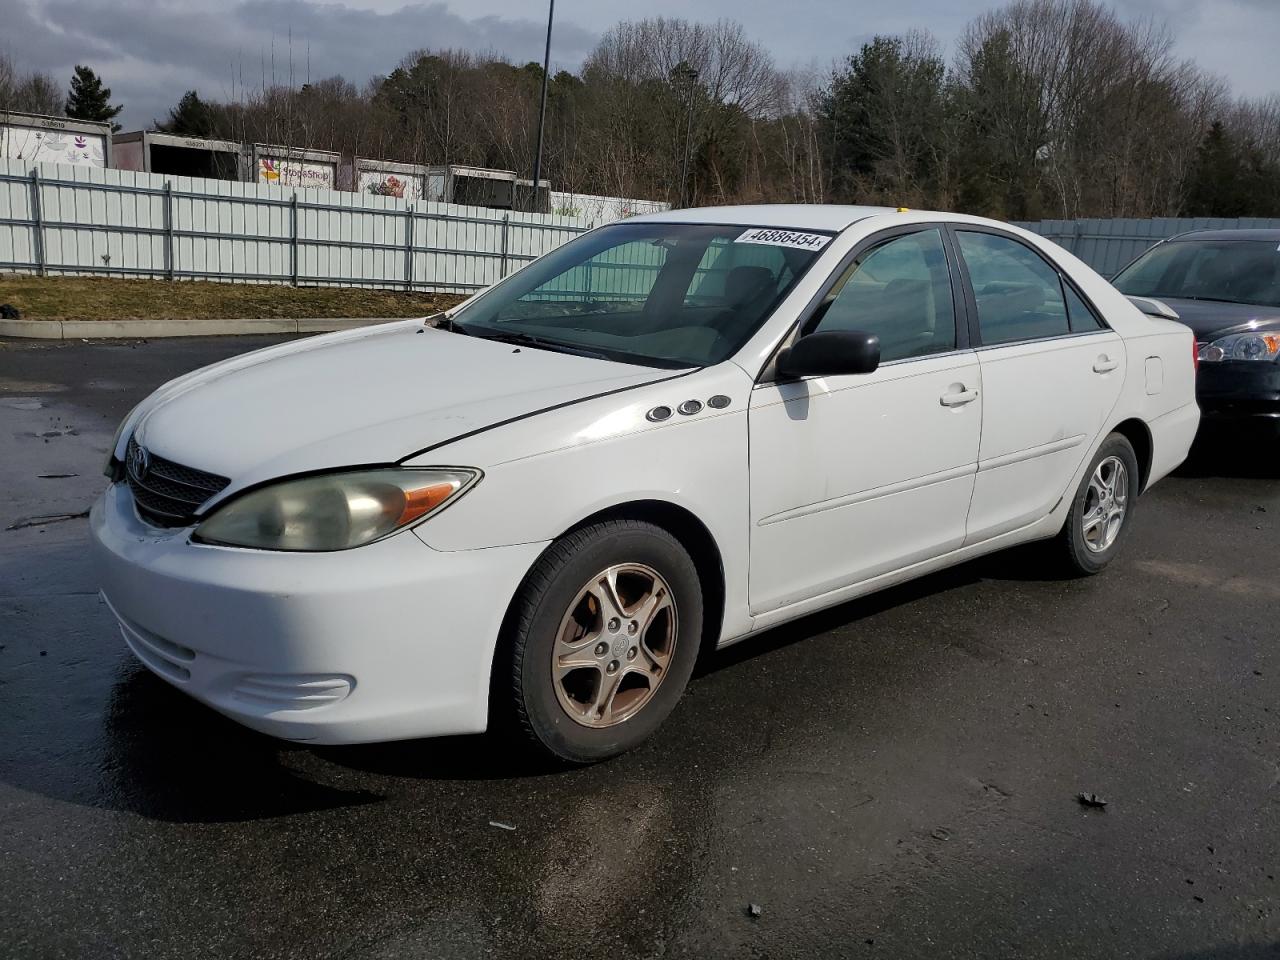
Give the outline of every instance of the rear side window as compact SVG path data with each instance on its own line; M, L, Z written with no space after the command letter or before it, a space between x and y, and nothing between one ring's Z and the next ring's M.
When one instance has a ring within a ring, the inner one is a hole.
M1063 285L1056 271L1031 249L1016 240L992 234L957 230L957 238L973 287L983 345L1009 343L1065 335L1071 331Z
M1071 332L1087 332L1095 330L1105 329L1098 317L1068 283L1062 280L1070 323Z
M821 305L816 326L808 332L842 330L866 331L880 337L882 363L954 350L956 343L956 325L950 277L940 230L933 228L893 238L865 252L851 265Z

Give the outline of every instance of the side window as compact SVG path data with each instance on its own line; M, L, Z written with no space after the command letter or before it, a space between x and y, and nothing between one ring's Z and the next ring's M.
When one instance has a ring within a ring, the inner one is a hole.
M1094 330L1106 329L1100 320L1069 283L1063 281L1062 285L1064 289L1071 332L1086 332Z
M875 334L880 338L882 362L951 351L956 347L956 324L950 277L940 230L934 228L896 237L862 254L844 274L819 309L818 321L811 331L857 330Z
M1056 271L1035 252L1020 242L1003 236L957 230L959 246L969 273L975 296L983 345L1007 343L1065 335L1071 331L1061 280Z

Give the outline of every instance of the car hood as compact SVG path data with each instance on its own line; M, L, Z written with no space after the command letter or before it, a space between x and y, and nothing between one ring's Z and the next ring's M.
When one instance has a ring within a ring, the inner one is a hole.
M1280 308L1258 305L1162 297L1156 297L1177 312L1180 322L1192 328L1199 340L1214 339L1218 336L1250 329L1256 325L1280 326Z
M615 390L671 377L673 371L521 347L428 328L411 320L289 343L224 361L164 385L139 408L131 427L139 443L161 457L231 478L226 494L267 479L314 470L396 462L454 438L526 415Z

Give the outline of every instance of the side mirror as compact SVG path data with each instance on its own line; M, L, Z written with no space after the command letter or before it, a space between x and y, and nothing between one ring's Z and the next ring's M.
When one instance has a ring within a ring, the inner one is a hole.
M827 376L871 373L878 368L880 361L880 342L878 336L862 331L828 331L813 333L802 337L792 346L779 352L776 364L777 377L781 379L796 379L808 376Z

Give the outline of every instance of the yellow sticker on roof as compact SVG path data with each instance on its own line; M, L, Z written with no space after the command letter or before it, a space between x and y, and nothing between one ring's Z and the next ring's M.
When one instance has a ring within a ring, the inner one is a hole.
M770 245L817 251L823 248L831 239L828 235L792 231L774 228L752 228L737 237L735 242Z

